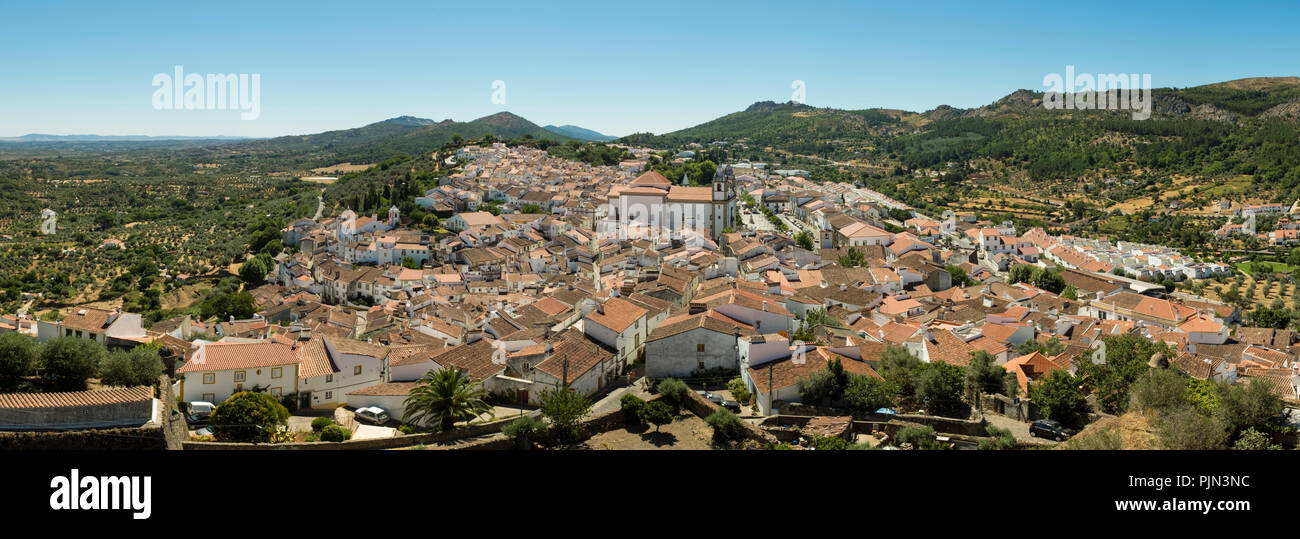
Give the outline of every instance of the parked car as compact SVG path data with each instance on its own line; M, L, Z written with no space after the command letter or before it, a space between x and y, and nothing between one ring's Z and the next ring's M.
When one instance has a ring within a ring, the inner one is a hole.
M213 403L204 401L193 401L187 403L188 414L186 416L186 422L190 425L206 425L212 412L216 407Z
M1075 430L1065 427L1058 422L1053 420L1039 420L1033 422L1029 429L1031 436L1047 438L1058 441L1062 441L1076 434Z
M370 423L381 425L385 423L389 420L389 416L382 408L376 407L364 407L356 409L355 416L358 420L364 420Z
M718 403L723 407L733 412L740 412L740 403L736 401L730 400L722 400Z
M722 397L713 393L701 390L697 390L696 393L707 400L716 404L721 404L723 401Z

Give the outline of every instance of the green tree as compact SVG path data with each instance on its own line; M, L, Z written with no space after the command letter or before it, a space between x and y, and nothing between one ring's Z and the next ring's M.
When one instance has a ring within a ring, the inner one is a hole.
M1081 426L1088 409L1088 404L1079 386L1079 381L1066 370L1054 370L1045 377L1033 383L1029 388L1029 397L1033 402L1038 404L1044 415L1063 424L1075 427Z
M881 378L869 377L850 372L847 377L847 384L844 393L844 399L850 408L862 412L873 412L881 408L891 408L895 406L896 396L896 391L890 383Z
M37 356L37 340L17 332L0 332L0 386L8 387L14 384L21 377L31 375L36 367Z
M814 238L805 230L798 233L794 238L800 248L811 251L815 246Z
M849 247L849 248L845 255L840 256L837 263L841 266L851 268L865 265L865 255L854 247Z
M243 391L234 395L220 404L213 410L210 420L217 441L262 443L269 442L282 426L286 425L289 415L288 410L269 394L249 391Z
M919 403L929 412L939 415L951 415L962 409L962 398L964 390L964 372L962 368L942 361L923 363L916 371L916 397Z
M544 391L541 397L540 409L543 415L550 423L550 433L554 439L564 442L572 442L581 438L581 421L590 411L592 404L585 396L567 388L557 388Z
M674 416L672 407L660 400L646 404L640 411L641 416L644 421L654 425L657 433L661 426L673 422Z
M624 422L630 424L639 424L643 422L640 413L646 402L635 395L629 393L623 395L620 399L620 404Z
M984 394L1001 392L1004 387L1004 379L1007 372L1003 367L996 364L996 359L986 351L981 350L971 353L971 360L965 368L965 378L964 383L970 402L978 409L982 409L982 398Z
M1199 413L1189 406L1176 408L1160 417L1159 428L1160 441L1167 450L1217 450L1226 449L1229 438L1228 427L1219 419Z
M239 276L246 282L252 284L258 284L264 282L266 275L271 269L271 265L268 263L270 259L265 255L260 254L245 262L239 269Z
M458 419L475 416L486 413L494 417L492 406L487 401L488 393L472 381L465 370L451 367L429 372L419 380L404 402L405 411L403 421L410 424L437 423L444 432L453 429Z
M1084 383L1095 395L1099 404L1104 412L1112 414L1121 414L1126 410L1129 403L1129 388L1139 377L1147 372L1149 359L1158 352L1170 358L1168 346L1162 342L1154 342L1136 335L1126 334L1103 339L1105 346L1105 359L1103 363L1087 360L1078 362L1078 371Z
M106 354L105 348L97 342L73 337L59 337L47 341L40 351L40 362L44 367L45 374L52 378L56 388L68 391L78 391L86 389L86 381L97 373L99 366Z
M105 385L129 387L127 386L153 385L158 382L163 369L163 364L156 349L145 346L138 346L128 352L124 351L117 351L110 353L102 363L100 370L100 382Z

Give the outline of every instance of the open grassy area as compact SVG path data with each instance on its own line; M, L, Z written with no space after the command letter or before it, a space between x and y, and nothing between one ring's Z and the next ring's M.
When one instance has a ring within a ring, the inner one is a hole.
M1252 276L1259 270L1272 273L1291 274L1297 267L1279 262L1246 262L1235 265L1236 269Z

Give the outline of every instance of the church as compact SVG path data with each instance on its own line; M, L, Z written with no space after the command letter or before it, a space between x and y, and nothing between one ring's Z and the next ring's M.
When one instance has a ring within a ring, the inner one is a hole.
M644 238L657 239L680 239L695 234L717 240L724 229L735 228L737 219L737 207L734 172L730 166L717 169L711 187L700 186L675 185L661 174L652 170L643 174L627 185L610 188L608 208L600 227L602 235L630 239Z

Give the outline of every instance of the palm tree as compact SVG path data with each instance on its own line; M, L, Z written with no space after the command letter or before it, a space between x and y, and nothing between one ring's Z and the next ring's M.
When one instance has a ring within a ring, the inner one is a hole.
M429 420L437 420L443 431L453 429L457 418L480 415L485 412L494 417L493 408L486 400L488 393L475 385L464 370L455 368L446 368L435 371L431 370L417 383L404 403L405 410L403 421L414 424Z

